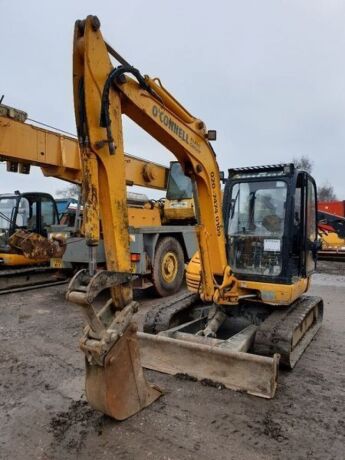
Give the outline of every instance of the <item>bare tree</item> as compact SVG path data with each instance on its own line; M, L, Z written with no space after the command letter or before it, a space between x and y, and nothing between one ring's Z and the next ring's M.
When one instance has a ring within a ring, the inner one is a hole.
M67 187L63 189L57 190L56 193L57 195L62 197L65 198L78 198L80 191L80 186L79 186L75 184L72 184Z
M318 201L333 201L337 199L334 189L334 187L327 182L317 187L318 191ZM313 168L313 163L308 156L302 155L298 158L293 158L293 162L296 168L306 171L310 174Z
M300 169L305 171L309 173L311 173L313 168L313 163L309 158L309 157L305 155L301 155L301 156L297 158L295 156L292 161L297 169Z
M337 200L337 199L333 186L328 183L327 183L318 187L318 200L321 201L333 201Z

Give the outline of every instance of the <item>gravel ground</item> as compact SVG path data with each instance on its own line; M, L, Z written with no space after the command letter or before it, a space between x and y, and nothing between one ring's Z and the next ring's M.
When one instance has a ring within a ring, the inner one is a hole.
M165 389L165 395L153 405L124 422L117 422L92 410L85 401L83 390L84 362L77 345L83 323L78 310L64 301L64 286L1 296L0 311L1 344L0 353L0 459L174 459L345 459L345 373L344 366L345 348L344 333L345 263L336 268L325 261L319 269L332 274L319 273L315 275L311 293L323 297L325 304L325 314L323 326L299 362L293 372L281 371L276 397L270 401L153 372L147 372L148 378ZM146 310L152 303L151 299L143 299Z

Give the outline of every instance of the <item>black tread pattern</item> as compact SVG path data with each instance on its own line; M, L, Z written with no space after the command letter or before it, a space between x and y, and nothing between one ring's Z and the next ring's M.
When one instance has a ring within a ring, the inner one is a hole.
M143 328L144 332L155 334L170 328L172 318L178 314L193 306L200 301L199 295L186 292L168 299L167 300L161 299L160 303L152 308L146 315Z
M275 353L279 353L281 356L280 362L292 369L299 358L321 325L323 309L323 302L320 297L302 296L291 305L285 308L278 308L272 313L267 318L259 327L256 333L254 345L254 352L261 355L271 356ZM293 350L292 348L292 337L294 332L304 320L309 313L317 306L318 311L318 318L316 322L307 332Z

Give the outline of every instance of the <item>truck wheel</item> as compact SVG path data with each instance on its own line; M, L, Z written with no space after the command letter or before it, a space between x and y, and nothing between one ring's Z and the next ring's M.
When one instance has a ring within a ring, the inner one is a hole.
M161 297L171 295L179 291L184 277L184 256L182 248L179 242L174 237L165 237L158 242L156 248L154 259L152 274L152 280L156 293Z

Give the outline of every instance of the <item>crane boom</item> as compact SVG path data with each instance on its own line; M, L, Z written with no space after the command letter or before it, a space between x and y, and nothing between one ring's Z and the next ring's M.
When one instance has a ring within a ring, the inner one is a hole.
M79 147L77 139L40 127L25 122L26 113L0 104L0 161L7 161L7 171L29 173L31 165L40 167L45 176L57 178L77 184L81 182L81 169ZM166 189L169 168L162 165L126 154L125 159L126 181L127 185L137 185L162 190ZM18 112L25 115L18 116Z

